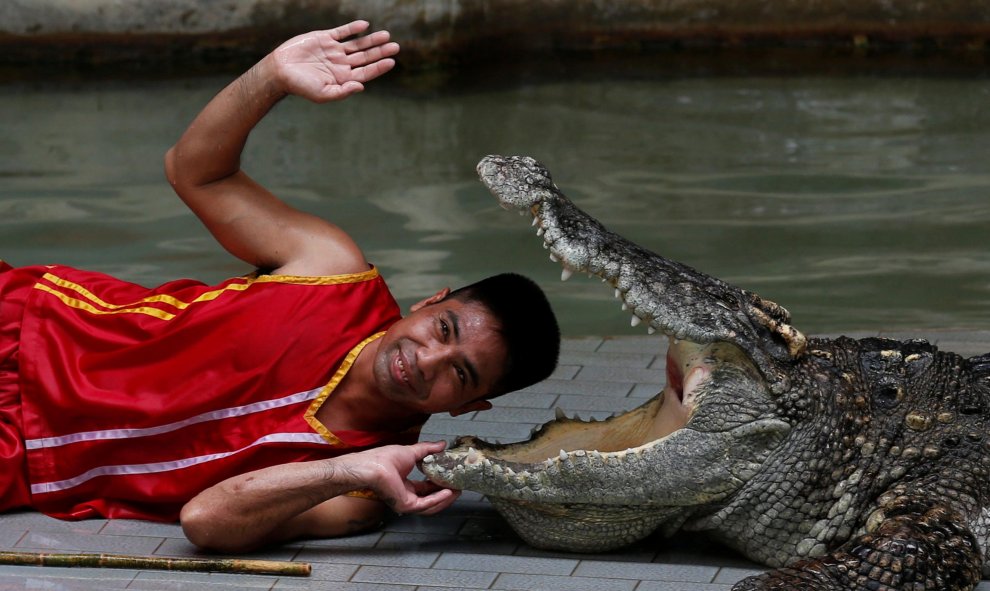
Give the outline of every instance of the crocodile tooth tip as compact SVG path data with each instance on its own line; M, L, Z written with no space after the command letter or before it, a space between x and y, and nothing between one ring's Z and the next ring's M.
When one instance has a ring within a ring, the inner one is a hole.
M566 281L572 276L573 272L565 267L562 271L561 274L561 281Z

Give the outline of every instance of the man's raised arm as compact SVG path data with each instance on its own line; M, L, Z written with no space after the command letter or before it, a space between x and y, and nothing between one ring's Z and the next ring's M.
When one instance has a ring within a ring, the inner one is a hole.
M363 84L391 70L399 47L384 30L355 38L369 27L366 21L356 21L331 30L311 32L286 41L213 98L166 155L166 175L173 188L227 251L252 265L284 274L318 275L367 271L367 263L354 241L339 228L330 223L286 205L241 170L240 157L251 129L283 98L292 93L317 103L341 100L363 89Z

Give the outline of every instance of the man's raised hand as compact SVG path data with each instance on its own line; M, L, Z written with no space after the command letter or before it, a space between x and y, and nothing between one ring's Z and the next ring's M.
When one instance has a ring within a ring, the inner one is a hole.
M277 77L285 92L298 95L318 103L340 100L364 89L363 84L386 73L394 67L395 63L391 57L399 52L399 44L389 41L390 36L387 31L377 31L367 35L358 36L370 27L367 21L359 20L328 30L311 32L294 37L281 45L271 54L276 70Z

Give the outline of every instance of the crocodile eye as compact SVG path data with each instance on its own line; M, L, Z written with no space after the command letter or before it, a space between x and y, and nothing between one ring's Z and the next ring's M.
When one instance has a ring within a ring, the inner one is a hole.
M875 392L874 399L877 405L882 408L893 408L903 399L903 389L896 385L883 385Z

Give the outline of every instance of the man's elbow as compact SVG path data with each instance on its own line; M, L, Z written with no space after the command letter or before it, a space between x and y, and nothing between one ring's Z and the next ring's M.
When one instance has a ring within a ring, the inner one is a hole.
M179 519L183 532L189 541L201 549L214 549L216 535L215 516L200 505L190 502L182 508Z
M237 534L236 528L230 526L219 515L202 505L190 502L183 507L180 513L180 523L184 533L189 541L200 549L222 553L242 553L257 549L261 544L250 540L244 540L242 536Z
M167 181L175 188L178 184L179 178L177 156L177 149L175 145L167 150L164 159L164 170Z

